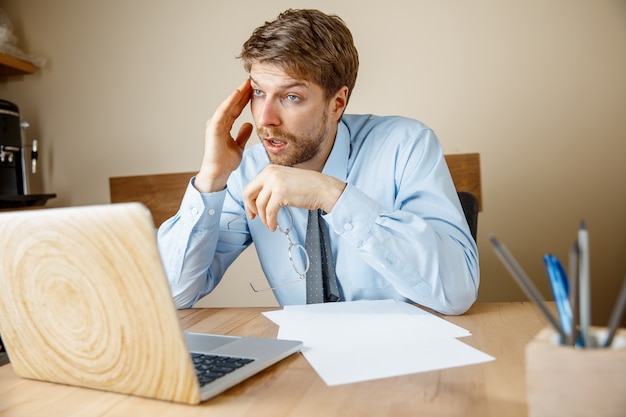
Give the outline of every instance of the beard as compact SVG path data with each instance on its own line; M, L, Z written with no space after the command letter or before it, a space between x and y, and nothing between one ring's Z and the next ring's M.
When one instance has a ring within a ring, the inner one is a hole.
M285 131L280 128L275 128L257 127L257 132L260 139L269 137L281 140L288 143L287 148L279 154L276 154L266 151L269 159L272 164L287 166L293 166L304 163L314 158L318 153L328 133L327 124L328 116L327 111L325 111L320 122L317 126L320 127L316 130L312 129L299 135L296 135Z

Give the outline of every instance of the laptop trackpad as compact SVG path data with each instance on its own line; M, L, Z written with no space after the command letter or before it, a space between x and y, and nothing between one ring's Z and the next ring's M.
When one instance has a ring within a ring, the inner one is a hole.
M193 352L203 352L212 351L220 347L238 340L240 339L240 337L234 336L227 336L208 334L185 332L185 337L189 350Z

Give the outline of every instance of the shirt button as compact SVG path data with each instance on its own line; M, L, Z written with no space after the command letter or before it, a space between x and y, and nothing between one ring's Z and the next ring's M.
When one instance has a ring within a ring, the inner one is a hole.
M348 231L352 230L352 225L349 223L345 223L343 227L345 231Z
M208 213L211 217L212 216L216 213L215 209L209 209Z
M192 207L191 211L193 215L197 215L199 211L197 207Z

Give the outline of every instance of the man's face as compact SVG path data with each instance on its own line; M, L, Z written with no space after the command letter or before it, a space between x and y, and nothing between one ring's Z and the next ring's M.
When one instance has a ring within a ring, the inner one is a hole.
M288 166L294 166L321 171L332 148L337 129L337 122L342 112L337 113L336 99L326 100L323 89L317 84L305 80L293 78L274 65L257 63L252 65L250 75L252 89L251 108L259 137L265 148L271 163Z

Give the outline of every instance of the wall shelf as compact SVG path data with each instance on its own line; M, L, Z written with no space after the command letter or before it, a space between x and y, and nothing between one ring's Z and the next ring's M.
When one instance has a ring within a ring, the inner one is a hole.
M31 74L36 70L35 65L29 62L4 53L0 53L0 77L20 75Z

